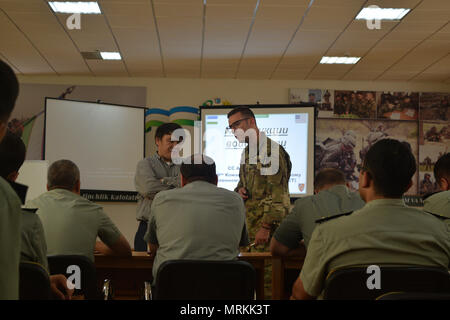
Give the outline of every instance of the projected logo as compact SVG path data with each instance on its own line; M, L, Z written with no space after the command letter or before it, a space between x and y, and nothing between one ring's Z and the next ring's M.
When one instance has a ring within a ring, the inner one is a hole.
M305 184L303 183L299 184L298 183L298 188L300 192L303 192L305 187Z

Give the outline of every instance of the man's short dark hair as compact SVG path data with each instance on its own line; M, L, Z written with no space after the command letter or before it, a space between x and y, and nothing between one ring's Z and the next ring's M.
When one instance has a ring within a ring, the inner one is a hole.
M19 91L19 86L17 78L10 66L1 60L0 61L0 121L7 121L14 107Z
M237 113L241 113L243 116L251 118L255 118L255 116L252 110L249 108L245 106L239 106L234 108L227 114L227 118L229 118L233 115Z
M437 183L438 182L443 178L447 179L450 184L450 153L446 153L438 159L434 166L434 175Z
M314 188L315 190L319 190L323 188L324 186L329 185L336 185L341 184L345 185L346 181L345 176L343 172L337 169L333 168L325 168L320 171L316 176L314 180Z
M47 177L47 181L48 187L51 191L51 189L60 188L69 190L73 190L77 183L80 179L80 174L79 169L76 164L69 160L64 159L56 161L49 167Z
M0 143L0 176L6 179L10 174L14 172L18 172L23 163L25 159L26 151L25 145L20 137L14 134L8 130L5 135L3 139Z
M216 167L213 159L201 154L197 154L190 157L190 164L183 161L180 168L180 172L185 179L188 183L199 180L206 181L215 184L217 176L216 173ZM201 158L201 163L199 162Z
M182 129L183 128L179 125L175 123L164 123L157 128L155 135L155 139L163 139L161 138L165 135L171 135L174 131L178 129Z
M409 144L392 139L383 139L374 144L368 151L364 159L362 170L368 172L374 182L375 193L388 198L400 198L407 190L412 177L416 170L416 161L413 155Z

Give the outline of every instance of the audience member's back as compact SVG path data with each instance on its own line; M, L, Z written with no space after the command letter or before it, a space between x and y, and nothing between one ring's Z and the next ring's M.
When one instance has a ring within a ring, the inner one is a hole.
M341 214L349 213L363 207L365 203L360 197L358 193L350 191L345 185L345 180L338 183L330 183L318 186L315 186L316 194L309 197L298 199L295 203L294 212L298 211L302 213L299 217L302 229L302 232L306 247L308 246L313 231L316 225L317 220ZM323 180L328 181L326 178L331 179L325 175L336 175L336 169L325 169L320 172L315 179L322 178L318 175L324 175Z
M448 227L441 219L417 209L406 207L401 196L412 186L412 178L416 170L416 161L409 146L393 139L383 139L372 146L364 158L359 181L359 191L362 199L366 201L365 206L349 215L329 220L318 225L313 233L301 273L293 288L293 298L304 299L319 296L324 288L326 275L335 268L356 265L385 265L410 265L448 268L450 259L450 243Z
M148 242L152 254L156 254L153 266L153 276L155 277L159 266L165 261L175 259L213 260L231 260L236 259L239 253L239 246L248 245L248 236L245 224L245 210L243 202L239 194L217 187L217 177L213 160L207 157L209 164L202 160L197 164L189 164L183 163L180 168L182 188L166 191L162 191L155 196L152 206L148 230L144 238Z
M21 225L20 206L20 200L7 181L0 176L0 299L18 299L19 280L20 242L20 229ZM2 140L7 130L9 118L14 108L19 90L19 84L13 70L4 62L0 59L0 141ZM0 169L3 169L3 163Z
M427 197L424 201L424 211L437 215L443 218L447 223L450 227L450 153L446 153L438 159L434 166L434 171L435 179L439 186L440 191Z
M155 200L155 218L158 223L158 241L167 245L183 247L183 252L179 252L181 258L187 253L191 259L198 258L206 259L208 255L212 260L223 259L232 259L240 253L237 245L241 237L245 216L239 214L243 209L243 202L236 193L217 187L208 182L200 181L195 181L179 189L161 192ZM214 250L209 250L206 248L214 248Z
M80 254L94 260L94 252L97 235L110 248L116 244L125 244L119 247L120 253L127 255L131 254L128 244L112 221L103 211L102 207L80 196L79 168L72 162L68 160L59 160L51 165L48 172L48 187L49 191L26 203L26 207L38 209L37 213L41 220L44 228L48 251L48 255L67 254Z
M63 189L54 189L35 199L26 203L27 207L32 208L39 208L37 212L43 224L47 243L48 255L63 254L81 254L93 259L94 252L97 234L102 232L103 219L102 211L102 207L67 190ZM111 241L117 240L118 235L113 234Z

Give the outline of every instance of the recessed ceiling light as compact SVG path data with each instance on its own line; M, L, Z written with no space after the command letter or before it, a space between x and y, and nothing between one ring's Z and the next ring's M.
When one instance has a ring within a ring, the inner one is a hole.
M355 19L358 20L401 20L411 9L395 8L378 8L380 7L371 7L363 8L356 17Z
M52 1L48 3L52 9L55 13L71 13L92 14L100 14L102 13L99 6L97 2L68 2Z
M320 62L322 64L356 64L360 59L360 57L331 57L323 56Z
M103 60L121 60L121 56L119 52L100 52L100 54Z

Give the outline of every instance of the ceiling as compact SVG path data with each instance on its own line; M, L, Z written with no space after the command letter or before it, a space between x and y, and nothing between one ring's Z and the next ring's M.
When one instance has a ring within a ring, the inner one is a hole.
M8 62L19 75L58 75L193 78L330 80L361 80L384 81L389 80L450 82L450 0L98 0L103 15L81 15L81 30L69 30L65 24L69 14L54 14L45 0L0 0L0 58ZM411 12L400 22L381 21L381 29L369 29L364 21L353 20L358 12L369 5L377 5L383 8L412 8ZM84 60L81 53L96 51L120 51L123 61ZM355 65L319 65L320 57L325 56L359 56L363 58Z

